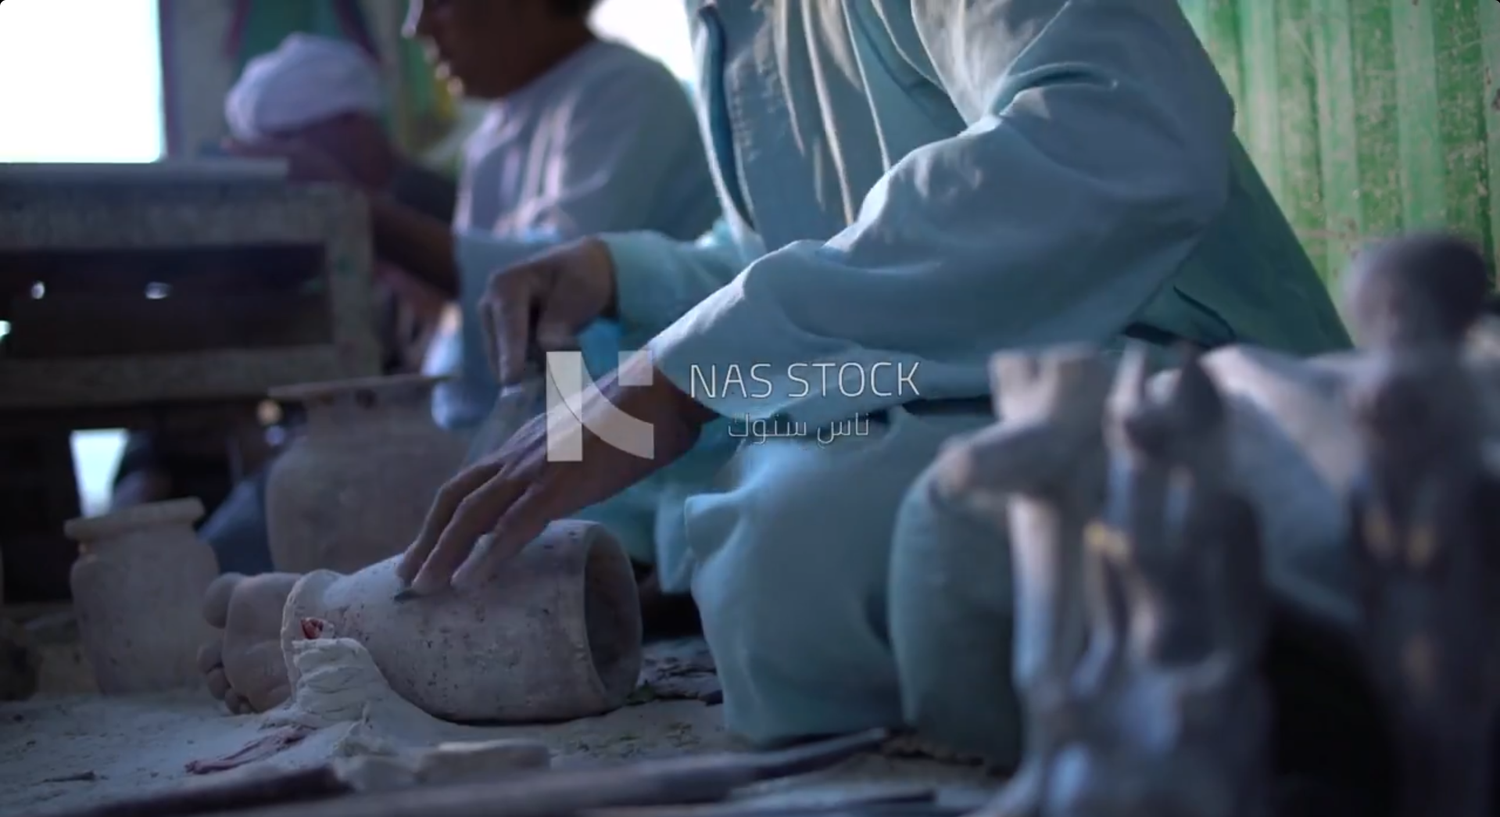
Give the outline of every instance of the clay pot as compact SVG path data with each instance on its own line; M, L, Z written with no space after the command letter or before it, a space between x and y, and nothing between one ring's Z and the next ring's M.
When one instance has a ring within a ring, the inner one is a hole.
M362 642L396 694L435 716L457 722L549 722L602 714L621 706L636 685L640 671L642 630L633 569L620 544L602 527L590 523L558 521L486 583L469 591L450 590L436 595L397 602L392 598L404 586L394 573L398 559L391 559L346 576L323 570L301 577L285 606L281 646L296 685L291 643L305 636L301 624L305 618L326 620L337 635Z
M71 591L84 654L92 667L100 690L104 695L153 692L199 685L203 679L195 664L198 647L211 637L211 630L199 612L204 591L219 571L211 549L196 537L192 525L205 514L203 505L195 498L137 505L102 516L75 519L65 523L64 533L79 543L79 556L71 571Z
M272 466L265 494L271 557L277 571L299 573L320 569L353 572L404 550L417 534L437 489L456 472L466 451L466 441L437 427L431 418L430 391L441 378L405 375L286 387L271 390L272 399L299 402L307 406L306 430Z

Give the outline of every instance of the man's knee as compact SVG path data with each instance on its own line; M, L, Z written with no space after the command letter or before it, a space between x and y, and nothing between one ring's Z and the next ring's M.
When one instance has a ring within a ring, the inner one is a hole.
M978 605L986 615L1008 618L1011 611L1011 583L1008 532L1004 516L973 508L944 489L935 465L924 470L904 494L894 527L891 578L891 590L899 589L905 595L955 591L965 594L965 604Z
M697 565L691 585L725 690L726 723L731 730L761 743L900 723L900 707L885 628L885 596L891 525L903 486L888 476L856 483L849 468L839 470L839 460L810 461L808 452L796 452L746 471L764 475L765 481L725 494L695 497L688 505L686 528ZM757 456L772 456L776 452L752 452Z
M978 755L1001 765L1015 761L1020 739L1019 709L1011 688L1012 578L1004 519L983 517L943 491L931 466L911 486L902 503L895 526L890 571L890 635L897 666L905 718L920 734L961 753Z
M882 614L886 554L868 546L851 548L851 540L864 546L869 540L852 530L853 537L842 535L838 526L788 525L783 517L782 524L770 519L757 525L756 535L735 535L728 544L700 565L693 580L693 591L706 625L720 634L732 634L736 648L766 656L793 652L803 646L814 653L831 638L846 637L857 631L871 638L883 638L884 623ZM880 542L888 541L889 531L881 531Z

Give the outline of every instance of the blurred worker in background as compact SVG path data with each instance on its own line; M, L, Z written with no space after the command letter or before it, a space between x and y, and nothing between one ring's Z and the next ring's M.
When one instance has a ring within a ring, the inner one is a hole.
M499 389L489 368L475 309L491 272L570 239L605 230L650 230L687 241L710 229L719 210L693 109L678 80L662 64L627 46L598 39L587 21L595 0L517 0L505 4L474 0L411 0L405 32L427 44L440 72L466 97L488 102L487 117L467 142L453 223L441 223L384 194L371 199L377 253L455 299L457 316L448 335L437 342L427 362L428 372L459 375L438 392L435 409L439 422L450 428L472 428L487 414ZM258 139L239 144L241 154L282 156L291 160L293 177L313 181L357 181L316 139ZM618 342L608 327L599 326L580 339L592 369L613 370Z
M440 71L465 95L489 103L486 118L467 143L452 224L445 223L360 180L389 165L388 154L374 148L349 150L350 160L340 158L339 140L372 140L370 123L349 116L293 137L263 127L232 146L241 155L286 157L294 179L358 184L371 191L371 213L377 254L456 301L459 325L431 351L427 371L460 375L436 396L435 414L443 425L460 430L480 423L499 390L489 366L477 307L493 271L573 239L595 233L645 230L677 240L690 240L710 229L719 214L717 197L692 106L677 78L658 62L622 44L599 40L587 23L593 0L412 0L406 33L427 43ZM568 340L582 347L590 370L598 377L615 368L620 345L617 328L601 320Z
M372 194L389 195L428 217L440 220L451 219L457 194L455 184L446 177L402 156L390 139L384 120L387 95L374 58L353 43L295 32L274 51L251 60L225 99L225 118L235 144L303 143L314 147L339 165L341 178ZM382 341L389 371L418 368L446 299L445 294L386 262L377 266Z
M225 118L233 140L302 140L322 146L364 190L383 191L435 219L451 218L457 189L452 181L399 155L384 127L385 94L377 64L357 46L329 38L298 33L288 37L276 50L252 59L225 98ZM256 423L247 417L243 423L213 420L191 428L138 430L131 433L117 468L111 506L117 508L175 497L190 496L201 498L211 515L230 494L236 471L254 472L271 454ZM381 264L375 277L378 330L388 372L419 368L446 301L442 293L389 265ZM226 554L236 569L259 565L260 559L247 563ZM204 530L217 535L219 526L210 518Z

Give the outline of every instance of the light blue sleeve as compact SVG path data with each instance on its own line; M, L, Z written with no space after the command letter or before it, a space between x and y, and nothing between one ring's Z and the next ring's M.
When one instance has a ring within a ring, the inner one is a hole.
M609 248L615 268L618 320L625 337L643 340L653 337L734 278L750 259L743 238L735 236L727 222L721 217L711 230L694 242L675 241L658 233L646 232L611 234L601 236Z
M986 360L995 349L1088 339L1105 341L1121 331L1184 260L1227 202L1233 113L1230 98L1174 0L871 0L859 31L874 32L867 43L945 92L969 126L951 138L923 146L900 159L867 194L856 222L827 242L800 241L765 255L655 338L650 345L657 367L674 383L722 415L761 418L781 414L814 427L914 399L980 396L988 392ZM703 377L732 365L758 368L771 387L712 392ZM835 372L825 388L817 374ZM835 374L847 369L843 390Z

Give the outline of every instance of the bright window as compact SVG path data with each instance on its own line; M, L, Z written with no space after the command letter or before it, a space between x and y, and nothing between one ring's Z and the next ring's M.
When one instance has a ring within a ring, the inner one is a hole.
M0 162L148 162L160 159L165 150L157 0L5 0L0 5L0 155ZM124 437L118 429L74 433L72 443L81 499L87 514L104 510Z
M602 0L594 11L593 22L595 29L601 34L626 43L662 62L685 82L691 83L695 78L696 70L688 23L686 4L681 0Z
M159 159L165 151L156 0L7 0L0 5L0 111L5 124L0 130L0 162L144 162Z

